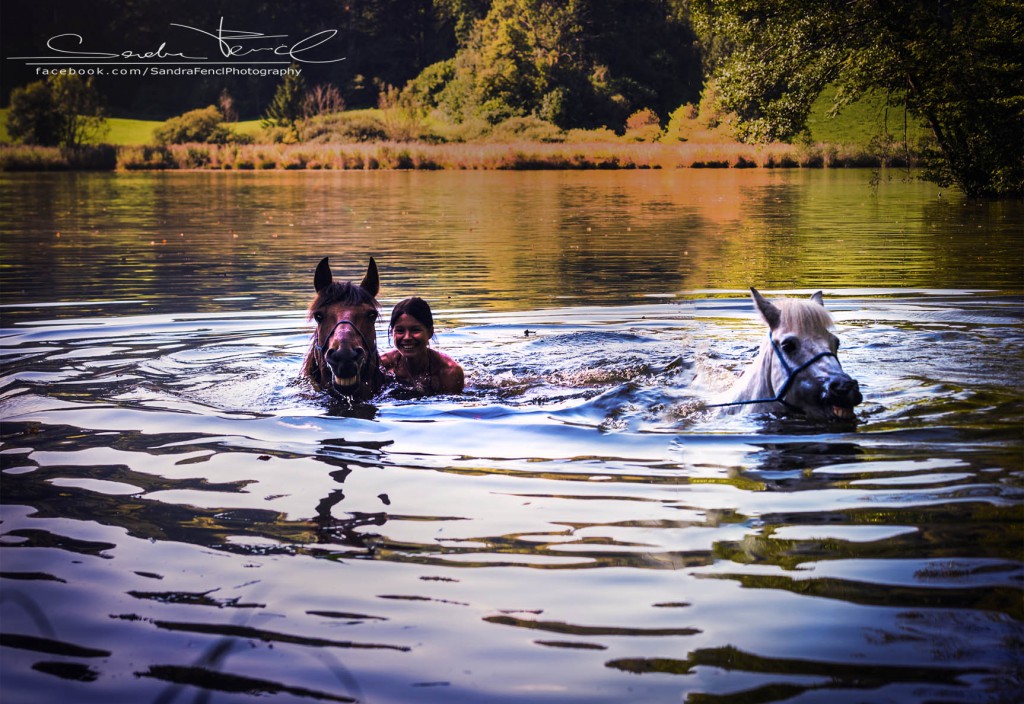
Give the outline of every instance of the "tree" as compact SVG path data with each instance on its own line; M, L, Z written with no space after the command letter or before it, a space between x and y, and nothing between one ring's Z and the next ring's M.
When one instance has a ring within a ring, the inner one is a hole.
M235 100L227 88L223 88L219 94L217 106L224 120L228 122L236 122L240 119L235 106Z
M490 0L433 0L434 11L443 22L451 23L456 38L460 43L464 43L468 40L475 22L483 18L486 14L490 4Z
M719 0L693 0L694 19L705 40L723 39L733 48L714 71L723 107L739 115L739 135L750 142L791 138L803 129L813 100L830 84L836 84L835 111L870 90L883 92L893 104L901 104L928 124L935 138L927 175L940 183L955 183L970 196L994 196L1024 193L1024 57L1019 48L1024 31L1024 11L1019 0Z
M60 130L58 114L54 106L52 93L47 83L43 81L38 81L21 88L17 88L12 91L7 126L10 135L15 141L27 144L53 146L58 144Z
M12 91L10 111L8 118L8 131L12 138L22 143L75 149L98 137L105 128L105 119L100 97L91 78L84 80L78 75L57 75L49 76L46 81L38 81Z
M106 130L106 121L101 99L91 77L85 80L76 75L58 75L49 79L55 104L61 117L60 124L59 144L66 148L78 148L95 139Z
M297 66L293 64L290 70L279 85L273 98L265 113L262 123L265 127L285 127L295 129L297 121L303 117L303 108L306 95L306 85Z
M535 116L563 127L591 127L621 123L634 110L648 105L664 114L682 102L695 99L699 92L699 58L693 46L694 38L684 19L684 0L492 0L485 14L474 17L472 11L458 16L462 19L461 46L454 59L429 66L409 87L415 98L429 108L437 107L456 121L483 119L493 124L512 117ZM445 4L479 11L482 5L471 0L445 0Z

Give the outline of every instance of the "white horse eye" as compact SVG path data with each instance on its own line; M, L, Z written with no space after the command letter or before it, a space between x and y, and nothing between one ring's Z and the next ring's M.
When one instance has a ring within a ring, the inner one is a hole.
M791 354L797 351L799 347L799 340L794 337L788 337L780 342L781 349L787 354Z

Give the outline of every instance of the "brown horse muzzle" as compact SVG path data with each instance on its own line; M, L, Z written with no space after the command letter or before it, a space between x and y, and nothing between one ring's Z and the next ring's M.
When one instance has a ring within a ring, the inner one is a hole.
M330 370L334 386L340 390L348 389L359 384L362 372L366 365L367 353L361 346L354 346L344 345L328 349L325 355L325 362Z
M349 392L361 382L368 359L367 345L363 335L351 321L342 319L333 328L322 346L325 363L330 372L333 386L341 392Z

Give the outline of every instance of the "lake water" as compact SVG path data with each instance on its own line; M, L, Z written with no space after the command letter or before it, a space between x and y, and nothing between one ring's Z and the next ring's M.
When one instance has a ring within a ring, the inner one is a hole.
M868 171L687 170L577 173L232 173L0 175L3 370L0 695L7 702L389 702L1014 702L1024 683L1024 392L1024 203L977 202L895 173L873 186ZM360 278L371 255L381 268L383 312L407 295L423 295L434 306L439 348L461 360L469 382L464 396L379 402L353 411L327 402L296 379L312 328L305 318L316 261L329 255L337 277ZM865 392L857 427L831 427L753 416L718 417L702 403L750 361L765 333L745 291L751 284L772 295L823 291L842 342L841 361Z

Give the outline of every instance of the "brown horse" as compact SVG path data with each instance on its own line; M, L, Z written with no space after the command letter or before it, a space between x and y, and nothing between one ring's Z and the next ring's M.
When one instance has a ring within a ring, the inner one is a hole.
M310 305L308 319L315 321L317 326L303 364L302 374L310 379L318 389L326 390L334 396L364 401L376 396L383 387L384 379L376 343L375 323L379 316L379 306L375 298L379 290L379 278L375 260L370 258L366 274L360 284L335 281L326 256L319 262L314 275L314 287L316 295Z

